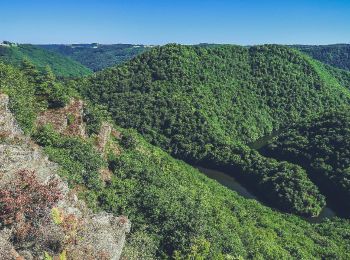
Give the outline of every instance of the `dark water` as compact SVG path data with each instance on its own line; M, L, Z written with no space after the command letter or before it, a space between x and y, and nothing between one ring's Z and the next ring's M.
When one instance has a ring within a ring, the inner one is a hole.
M313 223L317 223L322 222L323 219L327 218L331 218L336 216L336 214L331 208L327 207L325 207L320 213L317 217L313 217L305 218L308 222Z
M276 136L283 131L281 130L276 130L278 131L274 131L270 134L262 137L253 142L248 144L249 147L253 149L259 150L268 144L268 143L272 138ZM327 207L325 207L320 213L317 217L314 217L304 218L308 221L312 223L316 223L320 222L325 218L329 218L333 217L337 215L331 208Z
M256 199L257 201L257 197L255 196L244 187L233 177L232 177L225 173L220 171L209 169L201 167L197 167L198 169L208 177L215 180L224 186L230 189L235 191L240 195L246 198L251 199Z
M223 172L211 169L209 169L201 167L197 167L199 171L203 173L208 177L215 180L224 186L230 189L235 191L241 196L248 199L254 199L258 201L260 200L253 194L249 191L240 183L233 177ZM318 223L322 221L322 220L326 218L330 218L336 216L335 212L331 209L327 207L325 207L317 217L313 217L305 218L304 219L311 223Z

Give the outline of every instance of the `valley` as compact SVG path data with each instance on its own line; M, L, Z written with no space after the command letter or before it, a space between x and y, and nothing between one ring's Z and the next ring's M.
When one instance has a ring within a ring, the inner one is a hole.
M205 168L201 167L197 167L199 171L206 175L208 177L216 181L229 189L235 191L239 195L247 199L253 199L258 201L263 204L265 204L264 200L259 200L259 198L245 188L240 182L236 180L233 176L238 174L227 173L215 170ZM314 217L304 217L305 220L311 223L321 223L323 220L332 218L337 216L335 212L329 207L331 206L327 204L320 212L318 216Z
M295 260L350 260L350 1L207 0L203 1L121 0L90 1L76 0L44 1L11 0L0 3L0 260Z
M128 55L118 65L102 69L105 56L92 56L89 72L83 75L61 74L58 59L53 60L55 70L47 65L44 58L56 48L70 52L73 46L47 45L38 59L31 56L18 62L17 56L9 56L0 63L0 92L9 98L8 109L12 116L7 116L0 125L0 141L3 146L21 145L20 141L13 137L6 126L15 120L29 144L46 156L46 165L57 165L54 171L93 213L106 214L120 221L125 227L122 235L106 233L117 241L125 242L121 257L132 259L348 259L350 255L350 223L347 215L333 212L332 196L336 197L345 208L349 199L348 152L350 81L349 73L322 63L290 47L279 45L262 45L247 47L232 45L201 45L195 46L169 44L162 46L153 46L146 50ZM19 243L17 231L6 241L17 252L31 252L35 255L46 254L57 257L67 253L71 257L76 252L70 241L54 240L59 246L39 242L27 233ZM63 227L55 209L55 218L44 219L54 226ZM87 49L99 50L88 44L81 47L81 53ZM57 204L48 205L48 217ZM6 222L8 227L16 230L17 226L12 222ZM19 160L15 166L28 164ZM35 59L41 61L40 65L34 64Z

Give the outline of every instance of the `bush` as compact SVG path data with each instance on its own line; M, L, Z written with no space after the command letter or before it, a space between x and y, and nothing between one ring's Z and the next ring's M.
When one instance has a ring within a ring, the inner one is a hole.
M44 125L43 127L39 128L33 136L37 143L45 147L45 151L51 160L60 164L62 173L68 180L70 184L82 184L92 188L98 189L102 184L99 173L100 168L108 166L92 144L80 138L74 137L63 136L58 133L49 125Z
M58 187L58 181L52 179L47 182L47 184L41 184L36 178L35 173L27 170L22 170L15 174L19 177L14 180L1 190L0 191L0 221L3 226L10 228L14 228L14 239L17 241L35 241L39 233L39 227L48 223L50 219L50 210L59 200L62 196L61 192Z
M134 149L136 147L137 143L137 142L134 136L130 133L126 133L124 134L123 134L121 139L120 142L120 143L124 148L129 149Z
M9 66L0 63L0 91L10 96L10 103L9 105L11 110L14 114L17 121L25 133L30 133L33 129L37 111L35 100L34 90L34 86L28 82L27 78L19 71Z
M98 134L103 121L109 121L110 115L109 117L109 112L106 110L104 106L95 105L94 107L91 103L90 103L88 101L84 107L84 121L86 124L86 130L88 134L88 135L97 134Z

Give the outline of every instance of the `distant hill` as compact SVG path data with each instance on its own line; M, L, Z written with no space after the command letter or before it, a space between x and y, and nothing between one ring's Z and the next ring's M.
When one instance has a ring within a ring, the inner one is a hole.
M320 61L329 65L342 69L350 71L350 44L336 44L332 45L293 45L292 47L296 48L303 52Z
M135 127L154 141L178 154L189 156L195 159L201 159L206 152L197 150L192 146L196 143L203 148L205 144L222 143L219 140L249 142L267 134L285 124L307 117L311 117L320 112L348 102L349 92L326 68L323 64L313 60L297 51L286 47L273 45L246 47L223 45L207 47L171 45L161 47L157 47L124 64L100 72L86 82L83 91L93 101L108 105L118 123L128 127ZM193 133L193 138L188 137Z
M23 60L23 59L27 59L35 65L39 69L44 69L48 64L51 68L57 77L78 77L86 75L91 73L92 71L86 67L79 63L69 58L54 52L49 51L30 44L15 44L7 42L0 44L0 61L19 67Z
M94 71L98 71L103 69L109 67L122 63L146 51L152 47L144 45L120 44L115 44L107 45L94 43L92 44L73 44L67 45L59 44L37 45L43 48L63 55L69 57L78 62L79 62Z

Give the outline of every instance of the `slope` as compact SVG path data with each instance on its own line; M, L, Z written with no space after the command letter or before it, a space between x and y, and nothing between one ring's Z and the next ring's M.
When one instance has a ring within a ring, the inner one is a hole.
M258 46L247 48L236 46L209 46L205 47L193 46L168 45L163 47L157 47L123 65L108 69L78 83L81 93L95 103L106 105L117 123L124 127L134 127L151 142L177 157L193 163L198 163L235 172L236 176L249 185L274 207L287 211L303 215L317 215L325 204L318 190L308 178L304 170L294 165L265 158L244 145L281 127L305 118L311 118L326 110L347 105L349 101L349 92L327 70L323 65L292 49L276 45Z
M280 46L257 46L248 49L236 46L222 46L209 48L170 45L163 47L158 47L127 63L104 71L89 79L80 90L94 102L108 105L115 119L125 127L135 127L153 141L164 147L169 147L175 153L189 153L194 159L200 159L206 151L195 151L211 144L239 141L246 142L252 141L287 123L312 116L316 113L348 102L349 94L321 65L294 51ZM191 147L195 143L197 147Z
M69 45L51 44L46 45L39 45L37 46L60 54L68 57L80 63L94 71L99 71L105 68L113 66L124 62L129 60L134 57L150 49L150 47L143 45L121 44L113 44L109 45L99 44L73 44Z
M282 160L292 161L301 165L307 169L316 183L322 188L322 190L333 203L334 207L344 215L349 217L350 206L349 202L350 194L350 172L349 149L350 135L349 131L350 123L350 116L346 109L345 111L338 111L325 114L314 120L298 124L279 134L270 144L263 148L263 152L267 155Z
M320 46L312 45L294 45L290 47L292 47L300 50L301 51L322 62L335 67L349 71L350 71L350 44L336 44L332 45L318 45Z
M11 64L15 66L20 66L24 58L36 65L38 69L43 70L47 66L51 67L56 76L61 77L77 77L89 74L91 73L91 70L77 62L69 58L63 56L54 52L48 51L44 49L28 44L10 44L5 45L0 45L0 60L6 63Z
M41 119L46 118L49 125L41 122L33 133L33 140L42 146L51 161L55 161L60 168L58 172L91 208L97 211L103 209L114 214L126 214L133 224L131 234L127 239L127 244L123 254L127 259L174 259L193 258L216 259L246 258L251 259L287 258L304 259L334 258L349 259L349 221L337 219L330 220L319 224L311 224L298 217L277 212L254 201L245 199L204 176L197 170L181 161L176 160L160 149L153 146L133 130L126 130L113 125L110 121L108 113L100 108L87 104L82 108L73 102L63 107L40 111ZM4 64L0 69L0 90L9 93L11 99L15 100L13 108L17 119L26 111L25 106L18 105L25 101L27 106L36 107L34 90L27 92L32 86L21 72ZM64 128L74 130L80 126L86 129L86 134L76 136L75 131L64 131L61 124L54 124L58 117L44 117L44 115L56 115L68 121ZM12 79L21 79L21 82L12 83ZM99 167L108 167L103 171L99 171ZM26 126L27 122L23 120L20 124ZM69 107L78 113L73 113Z
M17 124L8 108L8 96L0 94L0 172L0 256L1 260L20 259L42 259L45 255L45 259L58 258L70 258L74 259L89 258L99 259L103 256L108 256L112 259L119 259L125 240L125 234L130 228L130 222L123 216L119 217L103 212L94 215L86 206L82 200L78 200L76 193L68 188L67 184L58 176L59 166L48 160L42 149L25 136ZM79 241L75 238L79 236Z

